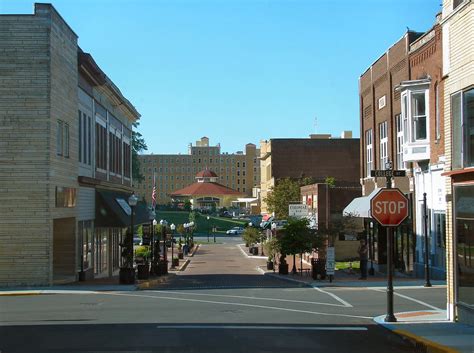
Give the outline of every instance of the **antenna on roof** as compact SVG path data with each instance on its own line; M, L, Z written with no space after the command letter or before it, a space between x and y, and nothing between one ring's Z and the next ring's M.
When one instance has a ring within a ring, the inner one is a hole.
M317 133L317 118L315 115L314 122L314 133Z

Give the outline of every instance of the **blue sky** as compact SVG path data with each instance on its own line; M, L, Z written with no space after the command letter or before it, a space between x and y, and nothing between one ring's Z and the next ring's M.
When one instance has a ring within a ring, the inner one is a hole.
M152 153L187 153L187 144L207 135L213 145L220 141L223 151L232 152L243 149L247 142L258 144L260 140L279 137L306 137L313 132L339 134L343 130L352 130L359 137L358 76L409 28L423 32L433 25L436 13L441 10L441 0L266 0L65 0L59 0L52 3L78 35L81 49L92 54L96 61L142 115L140 129ZM33 2L24 0L0 0L0 13L32 13Z

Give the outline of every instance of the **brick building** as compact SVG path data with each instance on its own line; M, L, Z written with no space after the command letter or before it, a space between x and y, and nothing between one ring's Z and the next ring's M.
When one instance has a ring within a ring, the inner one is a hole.
M78 47L77 36L50 4L35 4L34 15L0 15L0 69L2 73L0 108L0 139L2 146L0 150L0 285L49 285L56 282L74 281L80 278L111 275L120 265L119 244L122 233L129 224L125 206L121 208L118 199L126 200L131 192L131 135L132 123L141 116L100 69L89 54L85 53Z
M311 135L310 138L290 139L278 138L260 142L261 192L261 211L263 215L267 215L268 211L265 200L272 187L277 183L279 179L290 178L298 179L311 176L315 181L324 183L327 177L334 177L339 186L357 186L359 181L359 170L360 166L358 153L359 149L359 138L352 138L351 132L344 132L342 138L333 138L329 135Z
M474 5L473 1L449 0L444 0L442 14L443 61L444 93L444 125L445 131L444 140L446 152L445 173L446 179L447 221L447 234L446 238L447 254L448 315L451 320L457 319L462 322L474 324L474 175L474 90Z
M189 144L188 154L173 154L159 155L149 154L139 156L144 180L135 185L135 192L151 204L151 196L153 185L153 181L155 177L157 196L157 204L167 204L171 201L170 194L194 183L196 174L206 169L215 173L219 176L218 183L235 190L243 196L252 197L252 189L260 184L260 166L257 159L260 152L254 144L250 143L245 146L245 154L242 150L232 154L222 153L220 144L210 146L208 137L202 137L195 145Z
M410 216L395 232L396 269L422 275L424 262L423 211L423 192L427 193L427 208L429 218L430 258L434 278L445 278L445 229L446 205L443 198L444 192L444 177L440 174L444 168L443 117L442 102L440 98L443 94L441 28L438 15L435 26L425 33L408 31L360 76L359 83L360 105L360 120L362 141L360 154L361 162L361 181L363 195L368 196L378 188L385 187L385 178L372 178L370 174L372 170L386 169L387 162L391 161L394 169L403 169L407 171L407 178L394 178L391 185L400 189L410 199ZM369 218L365 218L365 223L372 258L381 270L386 265L386 239L384 230ZM366 210L361 210L361 214L367 214Z

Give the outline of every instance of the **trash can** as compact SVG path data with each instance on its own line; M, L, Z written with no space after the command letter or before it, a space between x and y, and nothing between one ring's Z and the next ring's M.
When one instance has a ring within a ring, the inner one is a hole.
M326 272L325 265L326 261L323 259L318 258L318 259L313 258L312 260L311 258L312 272L312 278L315 279L320 279L324 280L326 276Z

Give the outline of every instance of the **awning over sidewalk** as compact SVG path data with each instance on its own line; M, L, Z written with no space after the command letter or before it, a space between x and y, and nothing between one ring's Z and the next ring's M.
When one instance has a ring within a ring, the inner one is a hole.
M356 217L365 218L371 218L370 207L370 200L379 192L380 188L375 188L369 195L353 199L349 205L343 210L343 215L345 216L350 214Z
M131 209L128 203L128 198L130 195L126 193L104 190L97 190L96 197L96 212L95 227L119 227L121 228L130 226L131 222ZM139 202L135 208L134 217L134 225L137 225L149 222L149 211L145 203Z

